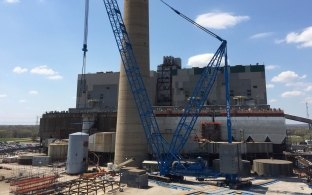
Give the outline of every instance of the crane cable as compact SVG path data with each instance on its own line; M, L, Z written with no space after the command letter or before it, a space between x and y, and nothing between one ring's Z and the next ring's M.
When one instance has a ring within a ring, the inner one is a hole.
M89 7L89 0L85 0L85 10L84 27L84 32L83 49L82 47L83 55L83 61L81 77L80 83L81 85L80 90L80 94L86 94L86 58L86 54L88 50L87 47L88 29L88 25ZM86 103L87 99L86 95L84 95L84 107L86 107ZM77 102L80 103L80 101Z
M232 143L232 133L231 122L230 109L231 111L230 104L230 96L229 91L228 70L227 53L227 49L226 47L227 41L223 39L222 38L211 31L202 26L183 14L177 10L175 9L163 0L160 0L161 2L167 6L177 14L186 20L202 30L214 37L220 41L225 44L225 49L224 54L225 60L224 58L225 63L224 74L226 74L225 78L226 88L226 106L227 120L228 138L228 142L231 143Z
M225 40L223 39L211 31L207 29L199 24L195 22L191 19L183 14L177 10L175 9L167 3L165 1L161 0L160 1L171 9L177 14L194 25L204 31L217 39L222 42Z

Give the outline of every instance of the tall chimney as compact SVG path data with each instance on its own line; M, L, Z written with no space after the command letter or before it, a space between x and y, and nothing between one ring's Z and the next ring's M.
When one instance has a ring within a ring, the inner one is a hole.
M135 158L135 161L130 165L135 166L141 166L141 162L148 157L147 144L144 131L140 119L128 81L125 72L123 64L122 63L120 70L119 90L118 99L117 125L116 128L115 158L115 163L120 163L130 158ZM124 0L124 20L136 58L146 87L147 86L150 72L149 65L149 4L148 0Z

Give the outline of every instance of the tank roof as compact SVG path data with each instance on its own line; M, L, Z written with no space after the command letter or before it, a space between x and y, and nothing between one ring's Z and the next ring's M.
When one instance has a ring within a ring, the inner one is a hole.
M255 159L254 162L258 162L266 164L290 164L293 162L284 160L272 159Z
M70 134L71 135L88 135L88 134L81 132L78 132Z

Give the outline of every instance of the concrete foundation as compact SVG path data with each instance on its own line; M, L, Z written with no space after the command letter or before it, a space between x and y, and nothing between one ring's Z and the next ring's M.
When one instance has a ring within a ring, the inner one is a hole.
M220 172L224 174L239 174L242 169L241 154L241 145L238 143L224 143L220 144L220 154L219 152L220 160Z
M48 156L33 156L32 162L32 166L46 166L50 164L51 160L52 159Z
M22 155L20 156L19 156L18 160L18 164L21 165L32 165L33 155Z
M145 170L138 169L131 167L127 167L129 168L122 169L121 172L120 182L126 184L127 184L128 187L143 188L147 188L148 186L148 175L147 175Z
M251 166L250 161L246 160L242 160L241 163L242 164L242 168L239 173L239 176L244 177L250 176ZM220 159L214 159L213 162L213 169L219 172L220 172Z

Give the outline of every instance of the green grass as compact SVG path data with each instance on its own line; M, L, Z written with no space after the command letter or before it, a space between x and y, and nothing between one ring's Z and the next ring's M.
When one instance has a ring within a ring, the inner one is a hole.
M8 141L21 142L32 142L32 139L30 138L0 138L0 142Z

